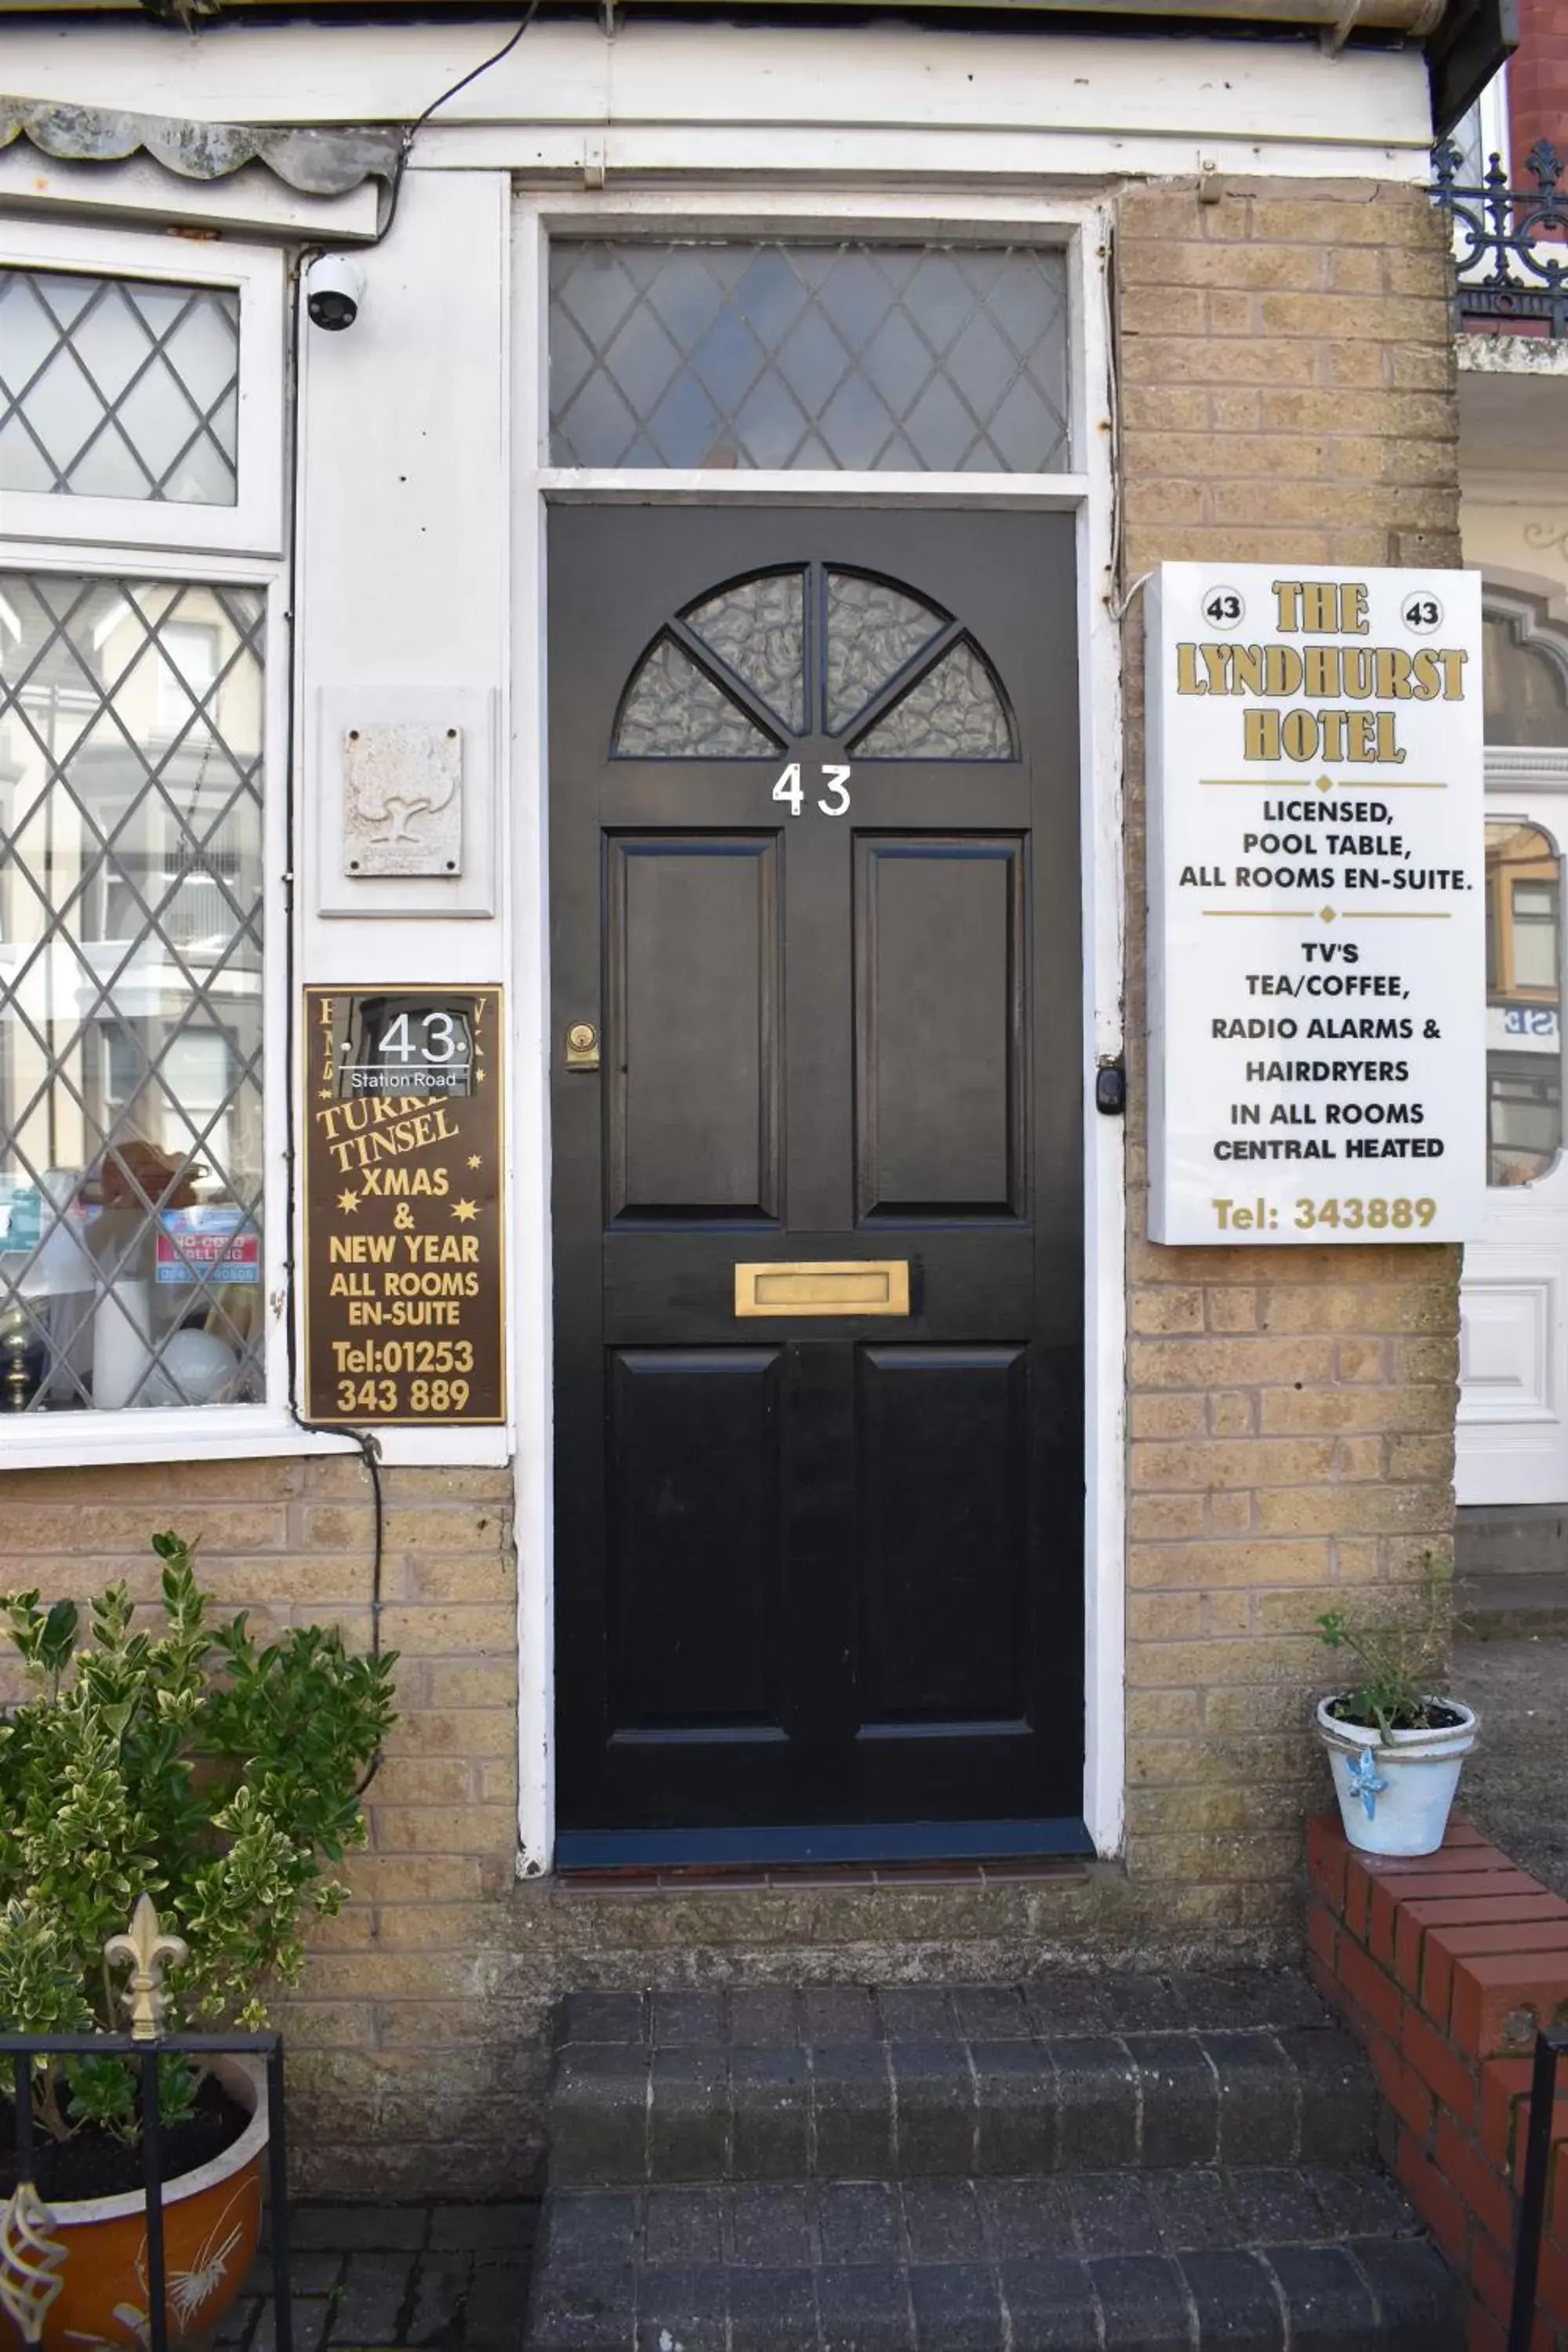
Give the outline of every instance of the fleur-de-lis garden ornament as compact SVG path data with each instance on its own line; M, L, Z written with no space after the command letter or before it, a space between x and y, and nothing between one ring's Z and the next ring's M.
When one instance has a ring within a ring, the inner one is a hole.
M1385 1791L1388 1786L1386 1780L1378 1774L1374 1749L1369 1744L1347 1763L1347 1771L1352 1790L1361 1797L1366 1819L1370 1822L1375 1820L1377 1796Z
M166 2000L162 1983L164 1967L183 1965L188 1959L188 1948L183 1937L162 1931L152 1898L144 1892L135 1906L129 1932L110 1937L104 1947L105 1960L110 1967L129 1963L132 1971L121 1998L130 2011L132 2039L140 2042L155 2042L163 2030Z
M16 2326L25 2345L40 2343L47 2312L65 2284L62 2273L68 2249L47 2234L56 2222L31 2181L21 2181L0 2215L0 2304Z

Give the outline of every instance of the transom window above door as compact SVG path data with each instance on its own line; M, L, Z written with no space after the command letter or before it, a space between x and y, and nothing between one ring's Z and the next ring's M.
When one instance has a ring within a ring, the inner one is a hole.
M551 460L561 467L1025 473L1061 471L1069 466L1066 261L1058 250L1028 247L956 247L885 242L642 241L575 238L552 244L550 276Z
M705 594L663 627L634 670L616 716L612 751L618 758L763 758L775 755L792 740L819 732L867 760L1008 760L1016 756L1016 732L1002 690L983 652L951 616L900 583L848 569L813 564L760 572Z

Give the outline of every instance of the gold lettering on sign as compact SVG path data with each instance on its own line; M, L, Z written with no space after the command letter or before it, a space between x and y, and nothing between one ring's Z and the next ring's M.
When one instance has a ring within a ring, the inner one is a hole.
M304 1155L307 1419L331 1424L495 1423L504 1420L500 991L493 988L414 987L359 991L315 990L306 1024L308 1096Z
M1242 757L1246 761L1400 765L1405 761L1394 709L1357 709L1351 706L1464 700L1468 654L1465 648L1191 639L1176 642L1176 692L1182 696L1247 698L1259 704L1293 702L1303 694L1313 706L1282 711L1249 707L1242 712ZM1366 636L1371 632L1369 584L1362 582L1320 582L1283 579L1272 583L1276 625L1283 638Z

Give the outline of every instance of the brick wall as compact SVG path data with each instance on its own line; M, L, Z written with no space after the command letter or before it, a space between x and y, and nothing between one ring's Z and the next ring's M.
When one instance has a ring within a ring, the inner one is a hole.
M1525 184L1524 164L1532 144L1542 139L1553 143L1561 159L1568 157L1568 11L1560 0L1521 0L1521 44L1508 68L1507 88L1510 154L1515 183Z
M318 1923L301 1990L285 2003L292 2112L305 2155L303 2182L328 2190L344 2180L437 2188L448 2158L459 2183L497 2179L498 2154L518 2135L517 2044L537 2021L510 2003L497 1951L516 1854L516 1621L509 1470L394 1469L384 1472L383 1643L398 1652L397 1724L366 1801L371 1843L344 1869L355 1897L337 1918ZM198 1543L197 1571L224 1611L248 1608L256 1631L303 1622L340 1622L350 1643L368 1648L374 1529L368 1474L356 1454L0 1475L0 1580L83 1598L122 1577L140 1601L156 1597L159 1564L146 1547L152 1530L170 1526Z
M1460 1821L1453 1822L1441 1852L1410 1861L1361 1854L1349 1848L1337 1815L1315 1821L1310 1840L1310 1966L1316 1983L1368 2047L1384 2095L1386 2152L1408 2194L1452 2263L1472 2284L1469 2352L1503 2352L1510 2295L1517 2194L1521 2189L1535 2031L1568 2018L1568 1907ZM1568 2095L1559 2101L1533 2352L1561 2352L1568 2344Z
M1334 1601L1377 1611L1388 1588L1450 1549L1458 1251L1434 1247L1172 1249L1146 1243L1143 1102L1142 609L1135 593L1128 604L1127 884L1129 907L1129 1863L1133 1873L1227 1889L1234 1916L1279 1916L1289 1906L1305 1811L1321 1799L1322 1765L1306 1734L1305 1692L1324 1677L1312 1617ZM1226 182L1204 203L1191 185L1139 188L1121 202L1117 255L1125 583L1163 560L1203 559L1353 565L1458 562L1456 429L1443 233L1421 193L1366 184Z

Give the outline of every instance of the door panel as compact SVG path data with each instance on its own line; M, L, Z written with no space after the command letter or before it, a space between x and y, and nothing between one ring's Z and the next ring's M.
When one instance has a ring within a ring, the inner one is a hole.
M857 845L857 1102L860 1216L1018 1217L1025 1207L1026 1027L1024 861L1021 840L862 836Z
M612 1720L616 1737L704 1733L739 1723L775 1725L779 1717L780 1358L777 1349L616 1351L610 1386L609 1484L614 1501L610 1676L615 1690Z
M1082 1103L1072 526L1069 517L792 509L567 507L551 518L552 849L559 1799L562 1860L597 1859L629 1836L638 1855L808 1852L908 1853L910 1834L968 1852L1019 1850L1028 1822L1048 1848L1080 1810L1082 1747ZM889 1258L909 1266L909 1314L735 1317L737 1263L806 1265ZM580 1021L602 1029L600 1068L567 1068L564 1036Z
M1026 1651L1026 1363L1022 1348L955 1349L892 1347L860 1350L863 1579L867 1621L861 1649L868 1668L862 1690L862 1726L912 1733L941 1723L951 1735L966 1726L1023 1720L1027 1705L1023 1668Z
M775 1217L779 1200L780 992L777 844L773 838L707 836L699 832L679 837L611 837L606 841L607 977L615 1034L625 1043L610 1071L610 1205L613 1217L731 1216L752 1221Z

